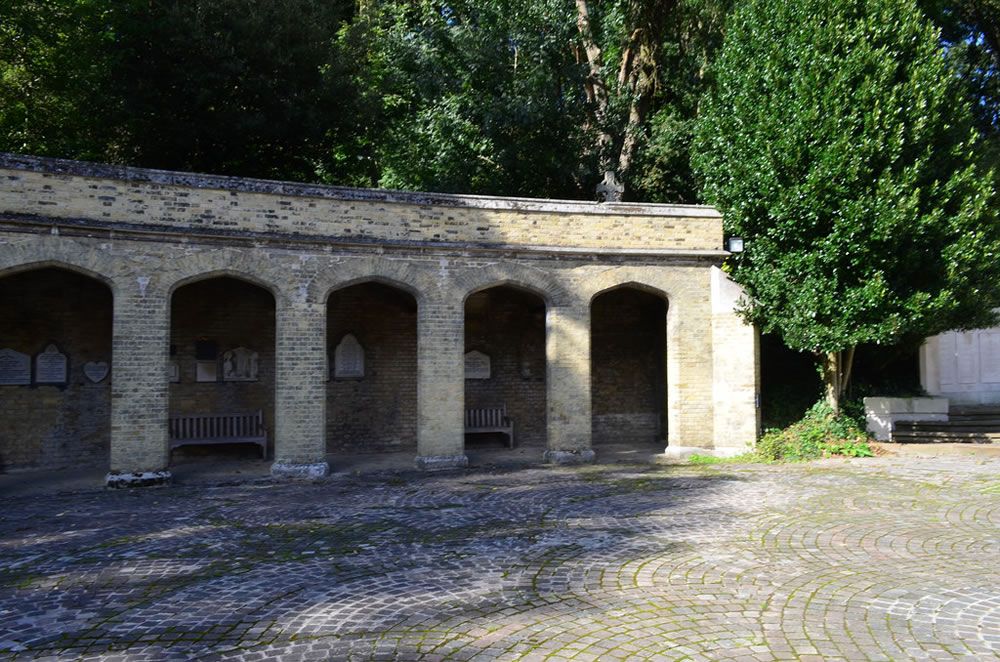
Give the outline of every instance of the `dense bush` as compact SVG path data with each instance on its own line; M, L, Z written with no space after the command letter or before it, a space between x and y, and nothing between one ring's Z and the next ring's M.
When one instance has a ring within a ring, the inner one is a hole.
M840 455L854 457L869 457L873 455L868 443L867 435L858 425L856 421L845 415L836 415L826 402L819 402L808 411L803 419L783 429L775 429L767 431L758 442L756 453L760 459L767 461L797 461L813 459L833 455Z

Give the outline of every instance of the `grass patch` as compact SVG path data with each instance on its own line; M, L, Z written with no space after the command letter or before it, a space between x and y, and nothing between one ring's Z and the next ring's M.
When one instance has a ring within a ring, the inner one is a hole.
M694 465L742 464L749 463L757 463L766 462L757 453L750 451L736 456L726 457L718 457L710 455L694 454L688 457L688 463Z

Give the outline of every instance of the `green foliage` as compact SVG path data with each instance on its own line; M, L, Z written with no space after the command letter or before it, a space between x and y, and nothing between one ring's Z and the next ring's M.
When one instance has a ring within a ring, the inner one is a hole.
M757 443L756 454L764 461L800 461L814 459L831 455L839 455L853 457L869 457L873 455L867 441L867 436L852 418L845 415L835 415L826 402L819 402L808 411L803 419L783 429L768 430Z
M537 196L580 197L582 189L581 175L586 158L582 96L584 72L567 47L575 36L572 7L562 0L540 2L465 0L444 7L430 2L400 2L372 3L342 36L342 43L359 63L355 85L364 92L371 108L366 157L374 164L372 184L393 188Z
M718 457L710 455L694 454L687 458L688 463L692 465L738 464L759 462L759 459L756 453L748 452L736 456L728 457Z
M778 332L790 348L815 352L836 352L864 343L886 345L948 329L988 325L996 321L990 310L1000 302L1000 244L991 177L976 166L978 142L965 92L944 57L936 32L911 0L747 0L730 19L724 47L715 67L716 87L706 99L696 132L694 153L707 198L723 210L728 232L745 237L747 250L733 259L732 275L749 293L745 315L767 332Z

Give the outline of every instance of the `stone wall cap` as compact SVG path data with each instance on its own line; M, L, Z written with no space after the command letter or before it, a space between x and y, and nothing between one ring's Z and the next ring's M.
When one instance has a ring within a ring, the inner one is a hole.
M205 174L113 165L0 152L0 168L44 173L49 174L193 188L213 189L284 196L324 198L349 201L430 206L444 206L526 212L719 219L722 215L712 206L650 203L603 203L586 201L399 191L395 190L357 188Z

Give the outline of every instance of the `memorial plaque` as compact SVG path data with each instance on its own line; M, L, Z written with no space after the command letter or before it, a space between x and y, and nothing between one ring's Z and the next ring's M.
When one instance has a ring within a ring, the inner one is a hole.
M489 379L491 376L491 360L488 354L476 350L465 353L465 379Z
M958 383L966 385L979 383L978 365L979 357L979 347L977 332L971 331L956 334L956 366Z
M259 368L259 354L242 346L223 353L223 381L257 381Z
M0 385L26 385L31 383L31 360L29 355L21 353L9 348L0 349Z
M213 361L196 361L196 382L214 382L218 381L218 366L217 361L211 360Z
M88 362L84 364L83 369L84 375L93 383L98 383L104 380L109 373L109 363L102 361L97 362Z
M334 378L360 378L365 376L365 364L364 349L354 335L348 334L343 338L334 350Z
M168 365L169 379L170 383L180 383L180 366L178 361L170 361Z
M46 347L44 351L36 356L35 363L35 382L39 384L65 384L67 380L68 364L66 355L61 353L53 343Z
M957 334L954 332L943 333L939 338L938 347L939 379L942 387L951 387L957 385L956 362L956 338Z
M996 329L980 330L980 362L981 382L986 383L995 384L1000 382L1000 330Z

